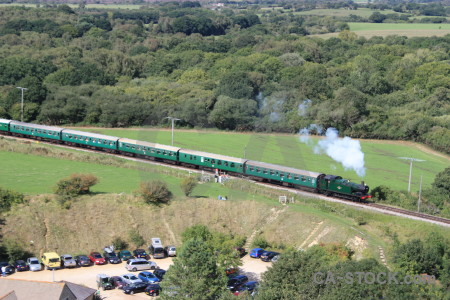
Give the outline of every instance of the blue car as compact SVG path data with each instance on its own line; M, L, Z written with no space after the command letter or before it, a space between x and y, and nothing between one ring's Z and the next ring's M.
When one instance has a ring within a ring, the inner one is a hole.
M146 271L142 272L141 271L138 275L138 278L142 280L143 282L150 283L158 283L160 280L156 275L150 272Z
M251 250L249 255L251 256L249 257L256 258L260 258L261 254L266 250L259 248L255 248Z

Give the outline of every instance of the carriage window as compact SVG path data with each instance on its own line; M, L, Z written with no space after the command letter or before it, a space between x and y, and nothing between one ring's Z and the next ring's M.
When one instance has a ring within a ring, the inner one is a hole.
M291 179L292 177L289 173L287 176L288 179Z
M152 148L151 153L155 153L155 149L153 149Z
M284 177L284 174L282 173L281 172L280 177Z
M193 158L191 154L190 159L191 161Z
M294 176L294 180L299 180L299 177L298 176Z
M41 130L36 131L39 133L41 133Z
M248 169L253 172L255 170L253 169L255 168L251 167Z
M306 181L306 179L303 175L301 179L302 181Z
M256 168L256 172L260 173L260 169L258 168Z
M231 163L230 167L234 168L235 166L235 164L233 163Z
M219 159L217 163L219 164L217 165L222 165L222 163Z
M212 164L215 164L215 160L213 158L211 161Z
M311 178L308 178L308 181L311 181Z
M89 138L86 138L85 141L88 142L89 140Z
M268 174L268 172L265 168L263 171L264 174Z
M228 162L224 162L224 166L228 166Z
M274 173L271 169L270 174L270 175L274 175Z

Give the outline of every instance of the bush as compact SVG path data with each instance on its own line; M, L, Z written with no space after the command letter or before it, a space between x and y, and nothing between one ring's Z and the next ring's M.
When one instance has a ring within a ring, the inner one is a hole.
M26 250L25 250L23 246L16 241L12 240L5 240L4 245L3 243L4 250L9 260L9 261L13 261L21 259L25 259L29 257L33 256L33 254Z
M69 178L65 178L60 180L57 184L56 190L56 194L63 196L67 196L72 197L83 194L86 194L90 192L90 188L98 182L98 178L91 174L72 174Z
M361 226L367 224L366 219L365 221L364 217L360 216L357 216L355 219L355 220L359 226Z
M128 247L128 243L125 241L120 237L115 237L112 242L112 244L116 250L120 251L126 249Z
M171 200L173 196L171 192L165 183L161 181L153 181L149 182L141 182L139 193L147 204L155 204L157 205L163 203L167 203Z
M187 177L182 180L180 185L183 192L186 196L189 196L195 187L197 186L198 182L197 178L193 177Z
M261 236L259 236L255 238L252 244L254 248L260 248L265 249L270 247L270 245L267 240L263 237Z
M132 243L137 247L139 247L145 244L145 241L143 237L139 234L138 230L134 229L133 229L129 232L129 236Z
M4 189L0 187L0 212L9 211L12 205L16 204L23 203L25 202L23 194L10 190Z

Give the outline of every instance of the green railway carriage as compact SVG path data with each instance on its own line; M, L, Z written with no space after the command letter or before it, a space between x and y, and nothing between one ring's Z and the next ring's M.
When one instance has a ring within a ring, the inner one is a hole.
M23 135L32 136L37 138L41 138L57 140L61 140L61 133L64 128L57 127L40 125L15 121L10 121L10 132L13 133Z
M245 165L245 174L251 176L272 180L289 184L296 185L308 188L314 189L318 189L318 178L323 174L321 173L311 172L293 168L255 161L248 160Z
M0 131L7 131L8 133L9 129L9 125L11 121L12 120L1 119L0 117Z
M243 173L244 164L246 160L239 158L232 157L221 155L204 152L193 150L183 149L179 149L179 162L182 163L193 164L201 167L208 168L217 169L230 172L239 173Z
M164 160L178 161L178 151L180 148L170 146L147 142L134 140L125 138L119 138L118 150L120 151L137 154L137 155L141 155L148 156Z
M117 137L93 133L67 129L63 129L62 134L62 141L72 143L89 146L90 147L102 148L116 151L119 138Z

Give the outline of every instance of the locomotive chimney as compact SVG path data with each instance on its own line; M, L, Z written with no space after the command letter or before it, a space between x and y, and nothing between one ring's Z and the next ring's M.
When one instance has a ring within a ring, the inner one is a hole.
M361 185L365 186L365 182L363 181L361 181Z

